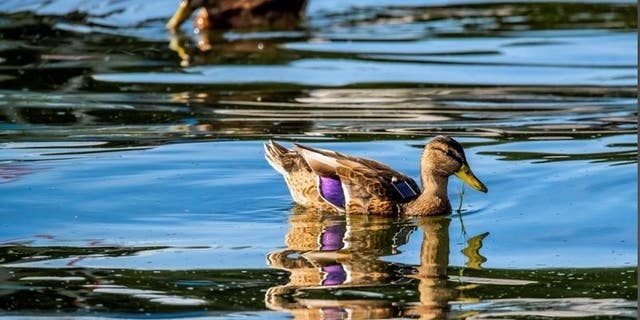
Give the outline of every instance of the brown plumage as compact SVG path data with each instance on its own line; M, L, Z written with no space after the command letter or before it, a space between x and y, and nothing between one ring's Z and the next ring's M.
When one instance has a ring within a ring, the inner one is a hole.
M361 214L385 215L400 214L425 216L451 213L451 208L447 194L448 177L454 174L475 189L487 193L487 188L474 176L469 167L463 150L459 143L450 137L437 136L426 145L420 162L421 172L422 192L413 179L375 160L351 156L332 151L313 148L295 143L295 150L290 150L272 141L265 145L265 157L273 168L283 175L291 193L294 202L305 207Z
M260 26L272 26L281 27L295 25L304 12L306 5L306 0L182 0L178 9L167 25L167 29L176 29L197 9L202 9L199 14L195 22L197 28L240 28Z
M283 175L294 202L305 207L315 207L321 210L333 210L334 208L321 197L317 187L317 176L311 169L297 151L290 150L272 141L264 145L266 158L273 168Z

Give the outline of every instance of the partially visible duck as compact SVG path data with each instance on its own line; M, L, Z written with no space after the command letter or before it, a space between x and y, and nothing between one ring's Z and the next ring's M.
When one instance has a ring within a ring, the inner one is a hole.
M447 214L452 211L447 192L448 178L454 174L474 189L483 192L488 192L487 187L475 177L468 163L462 146L452 138L445 136L438 136L425 145L420 164L422 191L413 179L379 162L370 159L355 157L332 151L313 148L298 144L291 150L273 141L265 144L265 157L272 167L283 175L294 202L304 207L358 214L382 215L399 214L418 216L425 216Z
M196 28L242 28L260 26L290 25L296 22L303 15L306 5L306 0L182 0L177 10L167 24L168 29L178 29L182 23L189 18L195 9L201 9L195 21Z

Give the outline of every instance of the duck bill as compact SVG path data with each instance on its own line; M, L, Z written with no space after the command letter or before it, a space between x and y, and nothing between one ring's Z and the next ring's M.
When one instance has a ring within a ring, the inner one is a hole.
M179 7L167 24L166 27L167 29L172 30L179 28L182 23L189 18L193 11L190 6L187 0L184 0L180 3Z
M465 163L455 175L459 178L464 182L474 189L485 193L488 192L487 187L478 179L475 176L468 165Z

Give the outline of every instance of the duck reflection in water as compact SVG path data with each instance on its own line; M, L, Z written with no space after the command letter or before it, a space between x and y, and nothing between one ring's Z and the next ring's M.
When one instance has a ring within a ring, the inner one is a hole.
M289 312L297 319L345 319L391 318L402 316L419 317L425 319L445 318L449 310L449 301L455 298L456 290L447 287L447 273L449 249L449 217L434 217L415 219L321 213L315 212L295 212L290 219L290 228L285 240L286 248L269 253L267 259L270 266L290 272L289 283L271 288L266 292L265 303L270 309ZM408 242L410 234L419 227L423 235L419 267L383 261L381 257L399 254L398 248ZM406 302L397 300L380 292L411 284L414 280L418 281L419 302Z

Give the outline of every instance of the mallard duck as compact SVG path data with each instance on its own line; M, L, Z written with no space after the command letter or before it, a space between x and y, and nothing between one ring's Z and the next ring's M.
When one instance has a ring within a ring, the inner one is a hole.
M182 0L177 10L166 26L169 29L177 29L184 21L188 19L195 10L201 8L201 9L195 21L196 28L240 28L258 26L290 25L298 20L302 15L306 6L306 0Z
M351 156L333 151L318 149L298 144L291 150L273 141L264 144L266 159L273 168L283 175L294 202L303 207L357 214L386 215L397 214L420 216L447 214L451 212L451 207L447 193L448 177L455 175L474 189L485 193L489 190L481 181L476 178L467 162L463 148L458 142L448 136L437 136L425 145L420 164L422 191L413 179L379 162L369 159Z

